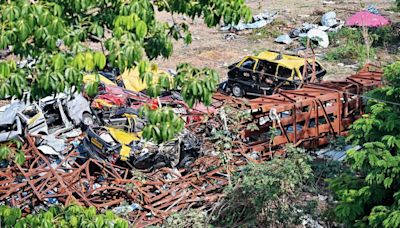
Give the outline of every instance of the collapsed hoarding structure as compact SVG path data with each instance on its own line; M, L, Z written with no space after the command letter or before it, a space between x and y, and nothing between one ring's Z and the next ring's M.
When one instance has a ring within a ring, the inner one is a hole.
M318 83L309 83L297 90L282 90L275 94L268 96L264 96L246 101L239 99L231 98L221 94L217 94L214 96L217 106L228 103L240 109L246 109L251 110L252 118L252 122L245 122L241 124L243 128L242 135L248 152L255 151L263 152L268 150L268 155L271 155L270 145L273 151L279 149L283 145L289 143L308 148L318 148L319 146L326 145L332 137L341 136L346 136L350 125L364 113L363 94L382 84L382 72L378 67L371 65L367 65L357 73L341 81L326 81ZM253 122L258 126L259 130L245 130L245 126ZM275 128L277 133L273 136L272 143L269 134L270 128Z
M133 205L128 212L128 216L135 227L143 227L160 223L173 212L193 208L210 208L223 197L222 188L229 184L229 174L239 166L245 164L250 160L257 162L267 160L277 152L284 152L283 145L290 143L299 146L314 148L327 144L331 137L346 135L350 125L364 113L362 94L382 84L382 70L369 64L358 73L349 77L345 80L316 83L310 83L297 90L289 91L280 91L276 94L248 100L235 98L218 93L214 95L213 107L218 109L228 104L238 110L248 110L252 116L252 120L243 122L234 127L240 129L243 148L234 154L229 164L224 164L218 156L207 155L199 158L188 168L162 168L152 171L143 172L93 159L84 159L71 147L68 154L59 162L51 162L47 155L42 154L37 148L33 137L27 136L23 150L27 160L23 165L13 164L0 165L0 200L12 206L18 206L25 212L30 212L38 206L48 206L58 203L67 205L73 202L89 206L94 206L99 210L105 208L109 209ZM194 130L205 123L201 121L189 124L186 128ZM247 130L246 126L255 123L259 130ZM256 151L261 155L256 160L248 155ZM217 118L218 114L213 113L209 118ZM275 129L275 135L270 134L271 128ZM122 201L126 206L121 206Z

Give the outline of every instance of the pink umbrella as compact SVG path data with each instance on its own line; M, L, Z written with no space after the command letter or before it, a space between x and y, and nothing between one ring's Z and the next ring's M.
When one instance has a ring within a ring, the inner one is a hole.
M356 26L375 27L379 27L384 26L390 24L390 21L384 17L380 15L374 14L368 11L362 11L353 15L346 20L346 26Z
M367 51L367 60L369 63L370 51L370 45L371 41L368 37L368 27L379 27L387 25L391 24L390 23L390 21L384 17L380 15L374 14L368 11L362 11L353 15L346 20L346 26L357 26L362 27L363 31L363 34Z

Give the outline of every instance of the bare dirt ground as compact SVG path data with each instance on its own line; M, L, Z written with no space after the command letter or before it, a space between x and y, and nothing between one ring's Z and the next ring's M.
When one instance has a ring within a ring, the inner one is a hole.
M400 21L399 16L390 12L390 8L394 5L392 0L377 0L373 1L357 0L335 0L330 4L323 4L321 0L248 0L247 4L252 8L254 15L265 10L278 12L278 17L273 25L269 25L266 30L271 29L270 34L257 34L253 31L246 31L236 35L234 40L226 40L224 37L226 33L221 32L218 28L209 28L203 23L201 19L190 20L176 14L174 19L181 20L185 20L189 23L193 38L193 42L189 46L185 46L182 41L174 42L174 54L168 59L157 59L158 66L164 69L175 68L177 64L184 62L190 63L197 67L209 67L218 71L222 78L226 78L227 66L239 60L246 55L253 55L263 50L270 50L283 51L283 53L290 53L294 46L291 46L274 43L275 36L286 33L292 29L300 26L305 22L313 23L314 22L318 23L322 15L326 12L335 11L338 18L344 20L352 14L364 8L370 4L374 4L381 12L384 16L388 17L393 21ZM341 66L336 63L324 61L321 57L329 49L318 48L316 51L317 57L328 71L325 80L339 79L354 73L354 69ZM390 56L384 51L377 53L377 57L373 62L385 65L386 63L393 62L396 57ZM158 13L159 19L172 23L171 15L167 13Z

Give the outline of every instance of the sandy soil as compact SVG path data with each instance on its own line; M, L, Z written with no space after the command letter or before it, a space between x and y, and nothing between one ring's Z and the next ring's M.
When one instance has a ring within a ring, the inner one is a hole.
M218 28L208 28L202 21L202 19L195 19L194 21L188 20L193 37L193 42L189 46L185 46L182 41L174 42L174 54L168 59L158 59L157 62L162 69L175 68L176 65L183 62L188 62L198 67L210 67L216 69L220 74L222 79L226 77L227 66L247 55L253 55L263 50L275 50L289 53L293 47L274 43L275 36L264 36L255 34L254 31L247 31L236 35L234 40L227 40L224 38L226 33L221 32ZM400 21L398 15L392 14L388 11L392 6L392 0L358 1L334 1L336 4L322 4L322 0L250 0L246 2L252 9L254 14L267 10L272 11L277 11L279 15L276 20L278 25L268 27L276 33L283 34L300 25L305 22L319 22L322 14L329 11L335 11L340 19L344 20L353 13L362 9L370 4L375 4L380 11L386 16L391 18L394 21ZM324 78L328 80L342 78L354 73L354 69L338 65L338 63L327 62L322 59L320 60L328 71L328 75ZM386 55L386 53L378 53L378 58L374 61L384 63L393 61L392 57ZM158 19L172 23L171 15L164 13L158 13ZM318 48L316 51L319 56L323 56L327 49ZM179 15L174 17L178 20L185 20L185 18Z

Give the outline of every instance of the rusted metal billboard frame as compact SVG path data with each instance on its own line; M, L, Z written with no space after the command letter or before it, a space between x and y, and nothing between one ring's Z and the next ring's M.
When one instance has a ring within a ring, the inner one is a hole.
M364 108L362 94L382 85L382 77L383 73L378 66L371 65L367 65L356 74L349 77L344 80L305 84L303 87L297 90L280 90L275 94L267 96L262 96L254 99L248 100L237 98L232 98L219 93L214 96L214 107L220 107L224 104L229 104L241 110L250 110L253 118L251 122L242 123L243 129L250 123L257 124L259 130L243 130L242 137L245 143L248 152L257 151L269 156L275 150L279 150L284 144L291 143L295 145L310 148L316 148L328 144L331 139L340 136L347 136L350 125L356 120L359 119L364 112ZM273 136L269 135L271 128L277 129L278 134Z

